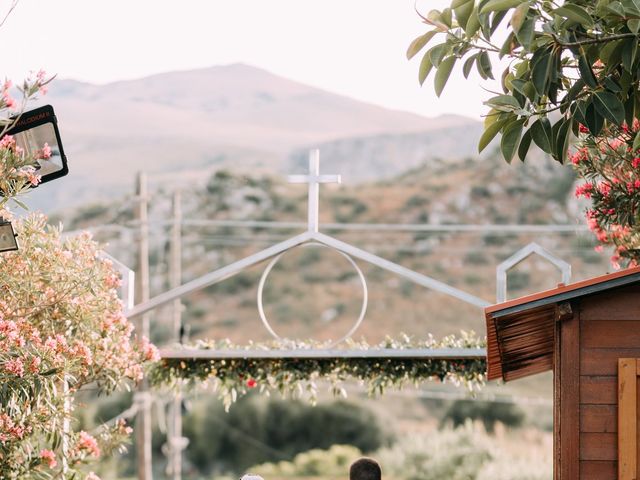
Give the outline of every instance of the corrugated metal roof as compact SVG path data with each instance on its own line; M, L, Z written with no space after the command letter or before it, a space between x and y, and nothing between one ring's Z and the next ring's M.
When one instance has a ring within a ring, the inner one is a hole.
M487 360L489 380L501 378L507 381L553 369L554 326L557 315L557 305L563 302L630 284L640 282L640 266L624 270L568 285L560 285L556 288L487 307L485 313L487 328Z

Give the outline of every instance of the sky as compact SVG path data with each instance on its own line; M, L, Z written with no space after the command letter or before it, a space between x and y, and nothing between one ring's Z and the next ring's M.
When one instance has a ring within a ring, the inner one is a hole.
M410 62L405 57L406 48L413 38L425 32L426 28L415 12L412 0L61 0L21 0L0 29L0 43L11 48L4 48L1 74L18 82L31 71L41 68L62 78L68 78L100 84L170 71L195 69L240 62L263 68L273 73L310 85L389 108L409 111L428 116L452 113L478 118L485 109L481 102L491 95L480 88L479 77L464 80L458 65L440 99L434 95L431 77L421 89L417 79L419 57ZM417 6L423 12L448 5L445 0L419 0ZM0 0L4 13L10 8L11 0Z

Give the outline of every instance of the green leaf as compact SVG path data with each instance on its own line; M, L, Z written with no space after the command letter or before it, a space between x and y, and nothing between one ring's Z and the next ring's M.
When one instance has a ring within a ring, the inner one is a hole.
M578 58L578 65L580 76L584 81L589 88L596 88L598 84L596 78L586 57L582 51Z
M627 25L629 29L632 33L638 33L640 30L640 19L630 19L627 21Z
M627 16L630 17L636 17L640 16L640 0L622 0L622 5Z
M604 125L604 118L598 111L595 107L593 100L586 105L584 113L584 118L585 124L593 136L598 136L602 129Z
M514 11L510 20L510 23L514 32L518 33L527 17L527 14L529 10L530 6L529 2L524 2L518 6Z
M448 80L451 73L453 67L457 59L458 58L452 55L443 60L439 66L436 72L434 82L435 92L438 97L440 96Z
M440 33L436 30L432 30L418 37L412 41L408 48L406 53L407 59L410 59L418 53L435 35L435 34Z
M494 79L492 72L491 62L489 56L486 51L482 51L480 54L476 63L479 73L483 79Z
M492 107L497 110L502 111L511 111L516 110L521 108L521 106L518 102L513 96L509 95L500 95L493 97L486 101L485 104Z
M560 126L557 130L556 136L554 140L554 153L553 157L562 164L564 164L566 160L567 153L569 146L569 142L571 130L570 129L572 121L571 119L564 119L559 122L561 122Z
M485 130L489 128L492 124L497 122L498 121L503 119L503 114L497 110L495 109L491 109L484 118L483 124Z
M635 153L639 148L640 150L640 132L639 130L634 139L632 148Z
M494 11L503 11L519 6L523 0L490 0L481 8L480 13L483 14L488 13Z
M474 63L476 60L479 54L475 54L471 56L464 62L462 71L465 78L468 78L469 75Z
M465 29L474 9L475 2L472 0L468 0L461 2L453 2L452 6L454 10L456 18L460 27ZM456 4L456 6L453 5Z
M605 77L602 83L607 90L614 93L618 93L622 91L622 89L615 80L612 76L609 76Z
M447 43L443 43L435 46L431 48L428 52L431 62L434 67L438 68L443 58L449 53L450 47Z
M610 3L605 7L610 13L613 13L619 17L624 18L625 16L625 11L622 5L619 1L614 1Z
M523 119L512 122L506 126L502 135L500 148L504 158L510 164L518 146L520 142L520 138L522 133L524 121Z
M553 13L562 17L569 19L578 23L585 27L589 28L594 26L594 21L590 14L583 8L575 4L569 3L565 3L564 5L554 10L553 9Z
M531 79L537 93L541 96L545 95L551 78L551 71L553 67L553 57L549 51L540 56L532 67Z
M535 33L535 20L532 18L527 18L523 23L521 27L516 33L516 37L519 43L527 50L529 50L533 41Z
M563 102L567 102L569 104L575 100L578 95L582 92L585 85L584 80L578 79L568 91L566 96L563 100Z
M518 148L518 156L521 161L524 162L530 146L532 140L531 131L529 128L523 135Z
M504 120L499 120L493 123L486 127L484 131L480 137L480 141L478 143L478 153L481 153L491 142L495 137L507 121L506 119Z
M428 76L433 66L430 57L429 52L426 52L423 57L419 69L419 82L422 86Z
M519 78L514 78L516 79L511 80L511 85L514 91L521 93L521 94L526 96L526 94L524 88L524 87L527 82Z
M529 82L526 82L523 88L526 96L533 102L535 102L539 96L538 95L534 86L532 82L528 81Z
M633 65L636 59L638 46L638 38L632 38L626 40L623 45L622 50L622 61L623 65L627 71L635 73L633 70Z
M542 117L532 124L530 129L533 140L538 147L548 154L552 153L553 140L552 135L552 129L548 118Z
M27 211L30 209L27 206L27 205L20 201L15 198L12 198L13 202L15 202L18 206Z
M606 66L611 66L611 63L622 57L621 51L623 44L622 39L617 41L610 41L603 45L601 49L599 49L598 57ZM584 52L581 53L584 54Z
M631 94L627 99L624 104L625 114L625 121L628 126L632 126L635 118L636 118L636 99L635 95Z
M474 6L473 10L464 28L465 33L467 37L471 38L477 33L481 26L480 20L479 20L477 7Z
M518 46L515 42L515 34L512 32L510 32L504 42L500 50L499 54L499 58L502 59L506 55L510 54L513 49ZM507 70L509 69L507 66Z
M621 125L624 121L625 118L624 107L622 103L616 95L610 92L604 91L594 93L593 98L593 103L597 111L605 118L617 125Z
M493 16L491 21L490 32L490 36L493 36L495 32L503 20L506 16L508 12L506 10L504 11L496 12Z
M440 19L447 27L451 28L452 26L452 10L449 8L445 8L442 12L440 18Z

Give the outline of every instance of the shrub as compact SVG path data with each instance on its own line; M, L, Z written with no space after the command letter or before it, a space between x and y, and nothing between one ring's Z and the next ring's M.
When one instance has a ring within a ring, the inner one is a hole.
M449 408L443 417L442 423L451 422L455 428L462 425L469 420L477 420L481 421L488 432L493 432L496 423L499 422L507 426L513 427L517 427L521 425L525 417L524 413L517 405L508 403L498 404L490 402L475 401L469 400L456 400Z
M113 428L102 427L97 439L83 431L76 431L77 424L65 427L66 420L73 409L74 394L90 384L98 392L107 394L143 377L142 362L156 358L156 349L144 340L139 345L131 341L133 326L125 317L116 290L120 280L109 261L100 259L97 245L85 234L62 241L58 230L47 226L45 216L32 215L16 224L16 229L21 240L21 250L0 255L0 286L5 293L0 304L0 382L3 386L0 398L0 478L17 479L45 478L65 475L68 479L83 464L111 451L127 437L129 428L119 423ZM62 473L66 462L70 471Z

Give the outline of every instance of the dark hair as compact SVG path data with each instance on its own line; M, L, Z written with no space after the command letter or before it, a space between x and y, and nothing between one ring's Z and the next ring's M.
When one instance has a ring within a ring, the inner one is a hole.
M350 470L350 480L381 480L381 469L378 463L374 460L370 458L360 458L351 465Z

